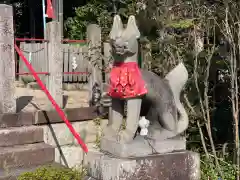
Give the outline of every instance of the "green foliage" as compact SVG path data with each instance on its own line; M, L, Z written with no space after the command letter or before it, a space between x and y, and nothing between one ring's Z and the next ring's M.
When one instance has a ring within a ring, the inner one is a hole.
M102 29L103 35L103 39L107 36L109 32L112 25L113 15L113 5L107 0L90 0L83 6L77 7L75 10L75 14L77 14L73 17L68 18L66 22L65 23L65 27L67 34L67 36L71 39L85 39L86 37L86 28L88 24L94 23L99 25ZM124 4L120 4L119 7L118 13L124 17L128 16L129 14L133 14L135 11L134 0L126 0Z
M238 171L237 170L236 166L229 161L225 161L224 159L219 159L220 167L224 176L224 178L219 175L218 171L212 161L209 160L206 156L202 156L201 161L201 179L204 180L214 180L223 179L230 180L234 180L236 179L236 175Z
M95 3L97 4L91 4L90 2L83 6L79 7L75 9L76 16L67 19L65 26L67 30L68 34L68 36L72 39L83 39L85 38L86 30L87 25L91 23L95 23L100 25L101 26L105 27L110 25L112 20L111 15L108 11L106 6L101 4Z
M86 171L83 169L78 170L80 171L73 169L62 168L58 167L46 166L47 167L43 167L39 168L32 172L28 172L21 175L18 179L19 180L82 180L86 174Z
M100 147L101 139L103 135L103 130L101 126L101 121L104 119L98 118L97 118L93 120L94 124L95 125L97 129L96 138L94 143L96 148L99 149Z
M193 21L195 20L191 19L183 19L185 20L174 21L170 22L167 26L166 24L166 27L177 28L175 29L179 28L184 29L190 28L194 26L194 22Z
M94 125L98 127L101 126L101 121L102 119L101 118L97 118L93 120L94 124Z

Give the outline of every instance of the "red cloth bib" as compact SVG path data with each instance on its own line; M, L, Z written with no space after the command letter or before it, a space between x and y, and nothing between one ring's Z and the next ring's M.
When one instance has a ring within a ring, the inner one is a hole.
M147 93L147 91L144 80L142 78L140 70L137 63L135 62L128 62L126 63L115 63L112 68L110 74L110 87L108 92L109 96L113 97L114 98L121 98L121 99L138 97Z

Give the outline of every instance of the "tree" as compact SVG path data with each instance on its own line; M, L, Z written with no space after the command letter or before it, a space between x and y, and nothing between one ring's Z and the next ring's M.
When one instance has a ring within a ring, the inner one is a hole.
M109 33L112 22L112 18L114 13L114 5L111 1L107 0L90 0L85 5L75 8L75 16L73 17L68 18L65 24L66 32L67 32L66 36L70 37L72 39L84 39L87 25L91 23L95 23L100 25L105 36L102 37L106 37ZM134 0L127 0L124 2L119 1L116 5L118 8L116 13L120 13L123 17L127 17L129 13L134 13L134 8L135 5Z

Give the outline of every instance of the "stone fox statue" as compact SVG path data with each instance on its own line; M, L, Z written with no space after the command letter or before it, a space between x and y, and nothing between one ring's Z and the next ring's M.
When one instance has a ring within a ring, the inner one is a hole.
M120 16L116 15L114 21L110 36L112 48L112 54L115 66L110 74L110 78L108 95L111 96L112 106L109 118L109 122L107 127L103 132L105 137L110 138L116 138L116 141L127 143L131 142L134 138L138 127L140 116L145 116L150 121L150 125L148 129L148 133L147 137L153 139L162 140L174 137L185 131L188 126L188 116L183 106L180 101L180 94L188 78L188 73L183 63L178 64L177 66L162 79L152 72L145 70L141 70L137 68L138 40L140 33L136 25L135 17L130 15L127 26L124 30ZM127 108L126 129L121 133L119 133L120 128L123 121L123 101L127 101ZM122 75L115 76L117 73Z
M148 137L152 139L162 140L174 137L183 132L187 129L189 121L188 116L181 102L179 96L182 89L188 77L187 71L182 63L181 63L173 70L163 79L154 73L146 70L141 70L142 76L146 84L148 91L146 95L142 97L142 102L141 107L140 116L144 116L150 121L149 132ZM102 96L96 96L103 98L94 101L99 101L102 106L107 107L111 106L110 98L105 94Z

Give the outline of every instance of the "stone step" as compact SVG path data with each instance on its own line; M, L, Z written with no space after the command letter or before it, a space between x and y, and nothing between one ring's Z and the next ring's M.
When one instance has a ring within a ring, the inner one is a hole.
M62 123L63 121L56 110L55 109L51 110L43 111L41 110L33 112L26 112L12 113L8 113L0 114L0 128L16 127L27 126L43 124L56 123ZM98 107L91 106L93 107L89 107L69 108L63 109L64 112L66 116L70 122L81 121L91 120L96 118L99 117Z
M42 127L34 126L25 126L21 127L17 127L5 128L0 128L0 147L10 146L17 145L21 145L35 143L43 142L44 140L43 129Z
M53 147L47 144L43 143L34 143L36 144L18 145L17 145L9 147L0 147L0 169L9 169L19 167L28 167L50 163L54 162L55 155L55 151Z
M13 127L28 126L33 124L35 116L34 117L34 112L20 112L18 113L8 113L0 114L0 127L2 128Z
M41 166L46 166L50 165L56 167L65 167L63 166L58 163L49 163L51 164L37 165L39 166L28 167L26 168L22 167L10 169L7 171L3 169L0 169L0 180L17 180L18 177L22 174L28 172L32 172L38 168L43 167ZM65 168L67 168L66 166Z

